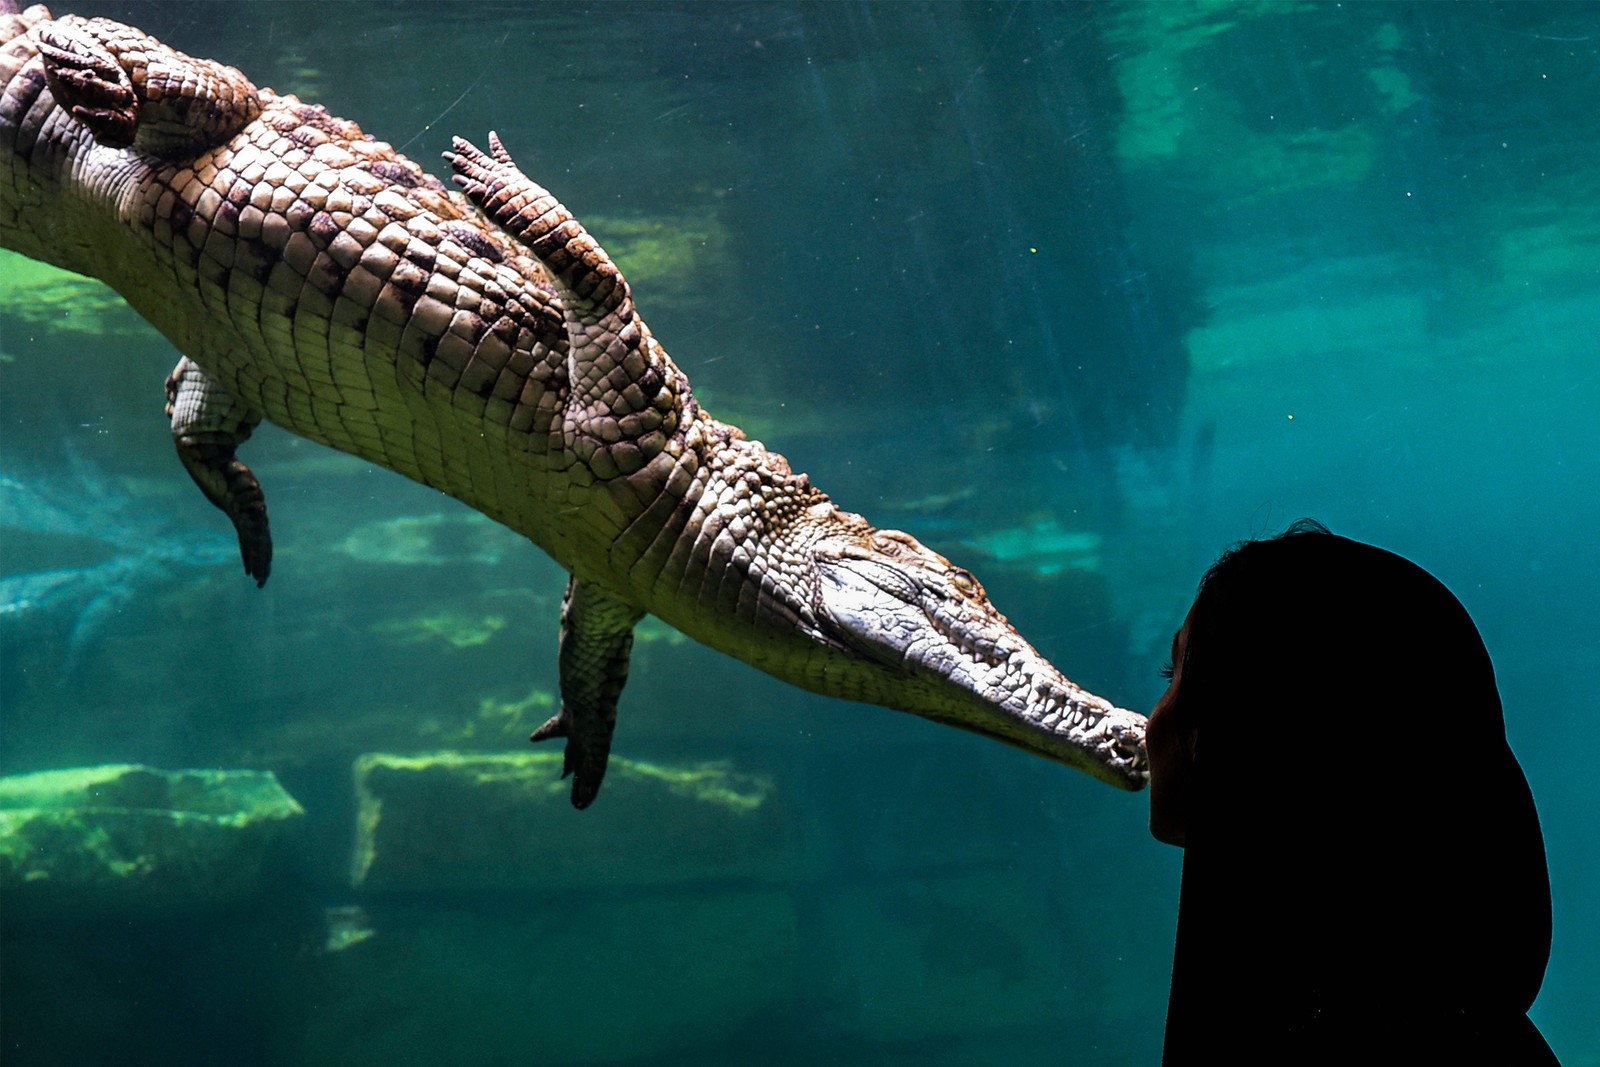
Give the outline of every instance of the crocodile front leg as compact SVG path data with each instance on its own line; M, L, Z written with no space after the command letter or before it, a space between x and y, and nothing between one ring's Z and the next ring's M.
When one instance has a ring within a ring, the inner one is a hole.
M566 738L563 777L574 775L570 802L580 810L592 804L605 773L615 725L618 700L627 678L634 628L645 612L597 587L574 577L570 580L562 606L559 654L561 709L529 737L535 742L558 737Z
M444 155L456 172L454 181L491 220L530 249L553 275L563 305L569 346L568 374L572 392L564 413L565 447L601 482L629 476L650 467L647 477L637 481L640 507L649 505L682 457L664 454L680 426L692 419L695 410L686 378L670 361L637 313L628 284L608 255L558 200L517 168L496 134L489 133L491 156L459 137L453 139L455 151Z
M249 438L261 419L189 358L184 356L166 380L167 412L179 460L208 499L228 516L237 532L245 571L262 587L270 573L272 546L264 494L256 476L235 454L238 445Z
M56 101L89 130L97 142L115 148L130 147L159 156L190 156L225 142L262 113L258 89L237 70L213 61L190 57L133 28L107 20L66 16L41 29L38 43L46 81ZM272 547L264 497L256 476L235 455L236 446L248 438L262 415L248 410L222 385L185 356L166 381L167 412L179 458L203 493L230 518L237 532L245 571L262 586L270 573Z

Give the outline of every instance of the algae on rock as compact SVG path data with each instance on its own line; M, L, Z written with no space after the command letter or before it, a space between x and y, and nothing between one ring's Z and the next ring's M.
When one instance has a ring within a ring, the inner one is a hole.
M69 332L100 340L147 332L147 327L114 291L100 282L23 256L0 248L0 319L10 318L30 333Z
M719 292L734 268L729 259L730 238L714 200L677 211L649 216L592 214L586 219L590 232L598 235L636 293L647 294L651 308L675 306L694 308L702 305L706 292Z
M770 780L716 764L670 767L612 756L607 778L609 802L579 814L570 810L560 752L479 754L446 751L407 756L371 752L358 758L353 766L359 809L351 880L357 888L397 892L476 891L565 888L599 884L615 886L734 879L788 881L812 867L812 840L803 821Z
M5 897L7 918L48 914L175 910L235 905L259 893L266 879L273 849L304 812L270 772L243 770L159 770L141 765L117 764L0 777L0 894Z

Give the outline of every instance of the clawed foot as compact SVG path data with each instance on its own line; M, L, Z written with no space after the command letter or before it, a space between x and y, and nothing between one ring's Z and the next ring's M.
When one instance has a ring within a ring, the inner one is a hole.
M603 745L597 753L585 741L583 737L569 730L570 720L564 707L557 715L553 716L530 735L530 742L538 742L554 738L565 738L567 742L564 752L563 777L574 776L570 799L574 808L581 810L586 809L594 800L597 795L607 767L610 744Z
M57 23L40 31L39 46L43 57L47 82L55 98L103 144L113 147L126 147L134 143L139 121L139 102L128 74L114 56L94 40L74 32L70 24Z
M214 504L226 514L236 530L244 569L259 587L264 586L270 572L273 551L267 509L260 483L248 466L236 458L233 444L202 441L180 436L175 442L180 459L197 485Z
M455 172L452 179L474 203L499 225L521 238L537 215L555 204L554 197L529 179L518 169L496 133L491 131L488 136L490 152L486 153L460 136L452 138L453 150L442 154ZM529 212L529 207L535 205L537 210Z
M627 305L626 316L634 319L628 286L615 264L576 218L549 192L520 171L496 134L489 132L487 154L460 136L453 139L454 151L443 153L455 172L453 179L468 198L495 224L530 249L564 288L569 312L579 303L590 308L584 314L599 319Z
M258 588L263 587L270 573L273 549L266 509L263 502L259 507L248 509L239 514L229 514L237 533L244 570L256 583Z

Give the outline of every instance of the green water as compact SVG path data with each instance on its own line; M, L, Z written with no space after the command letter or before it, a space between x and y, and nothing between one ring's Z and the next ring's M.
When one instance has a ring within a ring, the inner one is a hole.
M1511 736L1541 809L1555 900L1555 948L1534 1018L1567 1066L1600 1063L1596 754L1591 680L1600 670L1600 367L1600 6L1592 4L563 4L57 3L54 12L110 15L353 119L435 171L450 135L498 130L526 170L561 197L623 264L645 317L710 409L785 454L845 507L911 532L975 571L1017 627L1072 678L1122 704L1143 709L1200 572L1224 545L1307 516L1420 561L1462 597L1494 654ZM4 259L0 287L0 582L59 572L0 616L0 773L113 764L270 770L306 812L253 895L160 908L101 897L4 926L0 1043L7 1064L1154 1063L1159 1055L1181 856L1146 835L1144 797L915 718L805 695L647 623L621 710L616 754L657 770L719 760L768 799L745 866L634 861L659 837L691 856L742 817L674 793L606 788L592 812L443 809L412 834L473 842L507 863L352 887L353 762L364 753L518 752L550 708L562 574L535 550L434 492L264 426L247 450L269 493L278 555L265 591L239 575L226 530L171 457L160 388L174 352L111 297ZM1426 733L1366 722L1350 736L1353 776L1389 775L1428 758ZM545 882L525 856L557 850L574 860Z

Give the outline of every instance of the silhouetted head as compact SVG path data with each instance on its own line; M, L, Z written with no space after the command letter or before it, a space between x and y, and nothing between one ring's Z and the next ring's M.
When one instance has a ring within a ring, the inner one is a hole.
M1371 1010L1403 995L1423 1005L1530 1005L1541 981L1551 935L1548 884L1539 826L1526 782L1505 740L1501 705L1488 652L1464 607L1437 579L1404 558L1303 522L1276 538L1242 544L1209 570L1175 644L1174 682L1153 711L1149 729L1153 834L1187 848L1173 1005L1205 1003L1221 960L1249 968L1267 1000L1305 995L1316 1011Z
M1241 802L1248 807L1270 787L1279 829L1326 835L1352 830L1367 816L1393 821L1400 800L1442 823L1450 822L1454 790L1445 787L1466 777L1477 783L1508 758L1499 697L1488 652L1464 607L1437 579L1399 555L1338 536L1304 521L1276 538L1245 543L1226 553L1206 574L1177 643L1173 685L1159 706L1158 742L1176 735L1192 753L1192 786L1198 790L1184 805L1186 822L1201 833L1220 806ZM1282 810L1289 796L1298 802L1295 812Z

